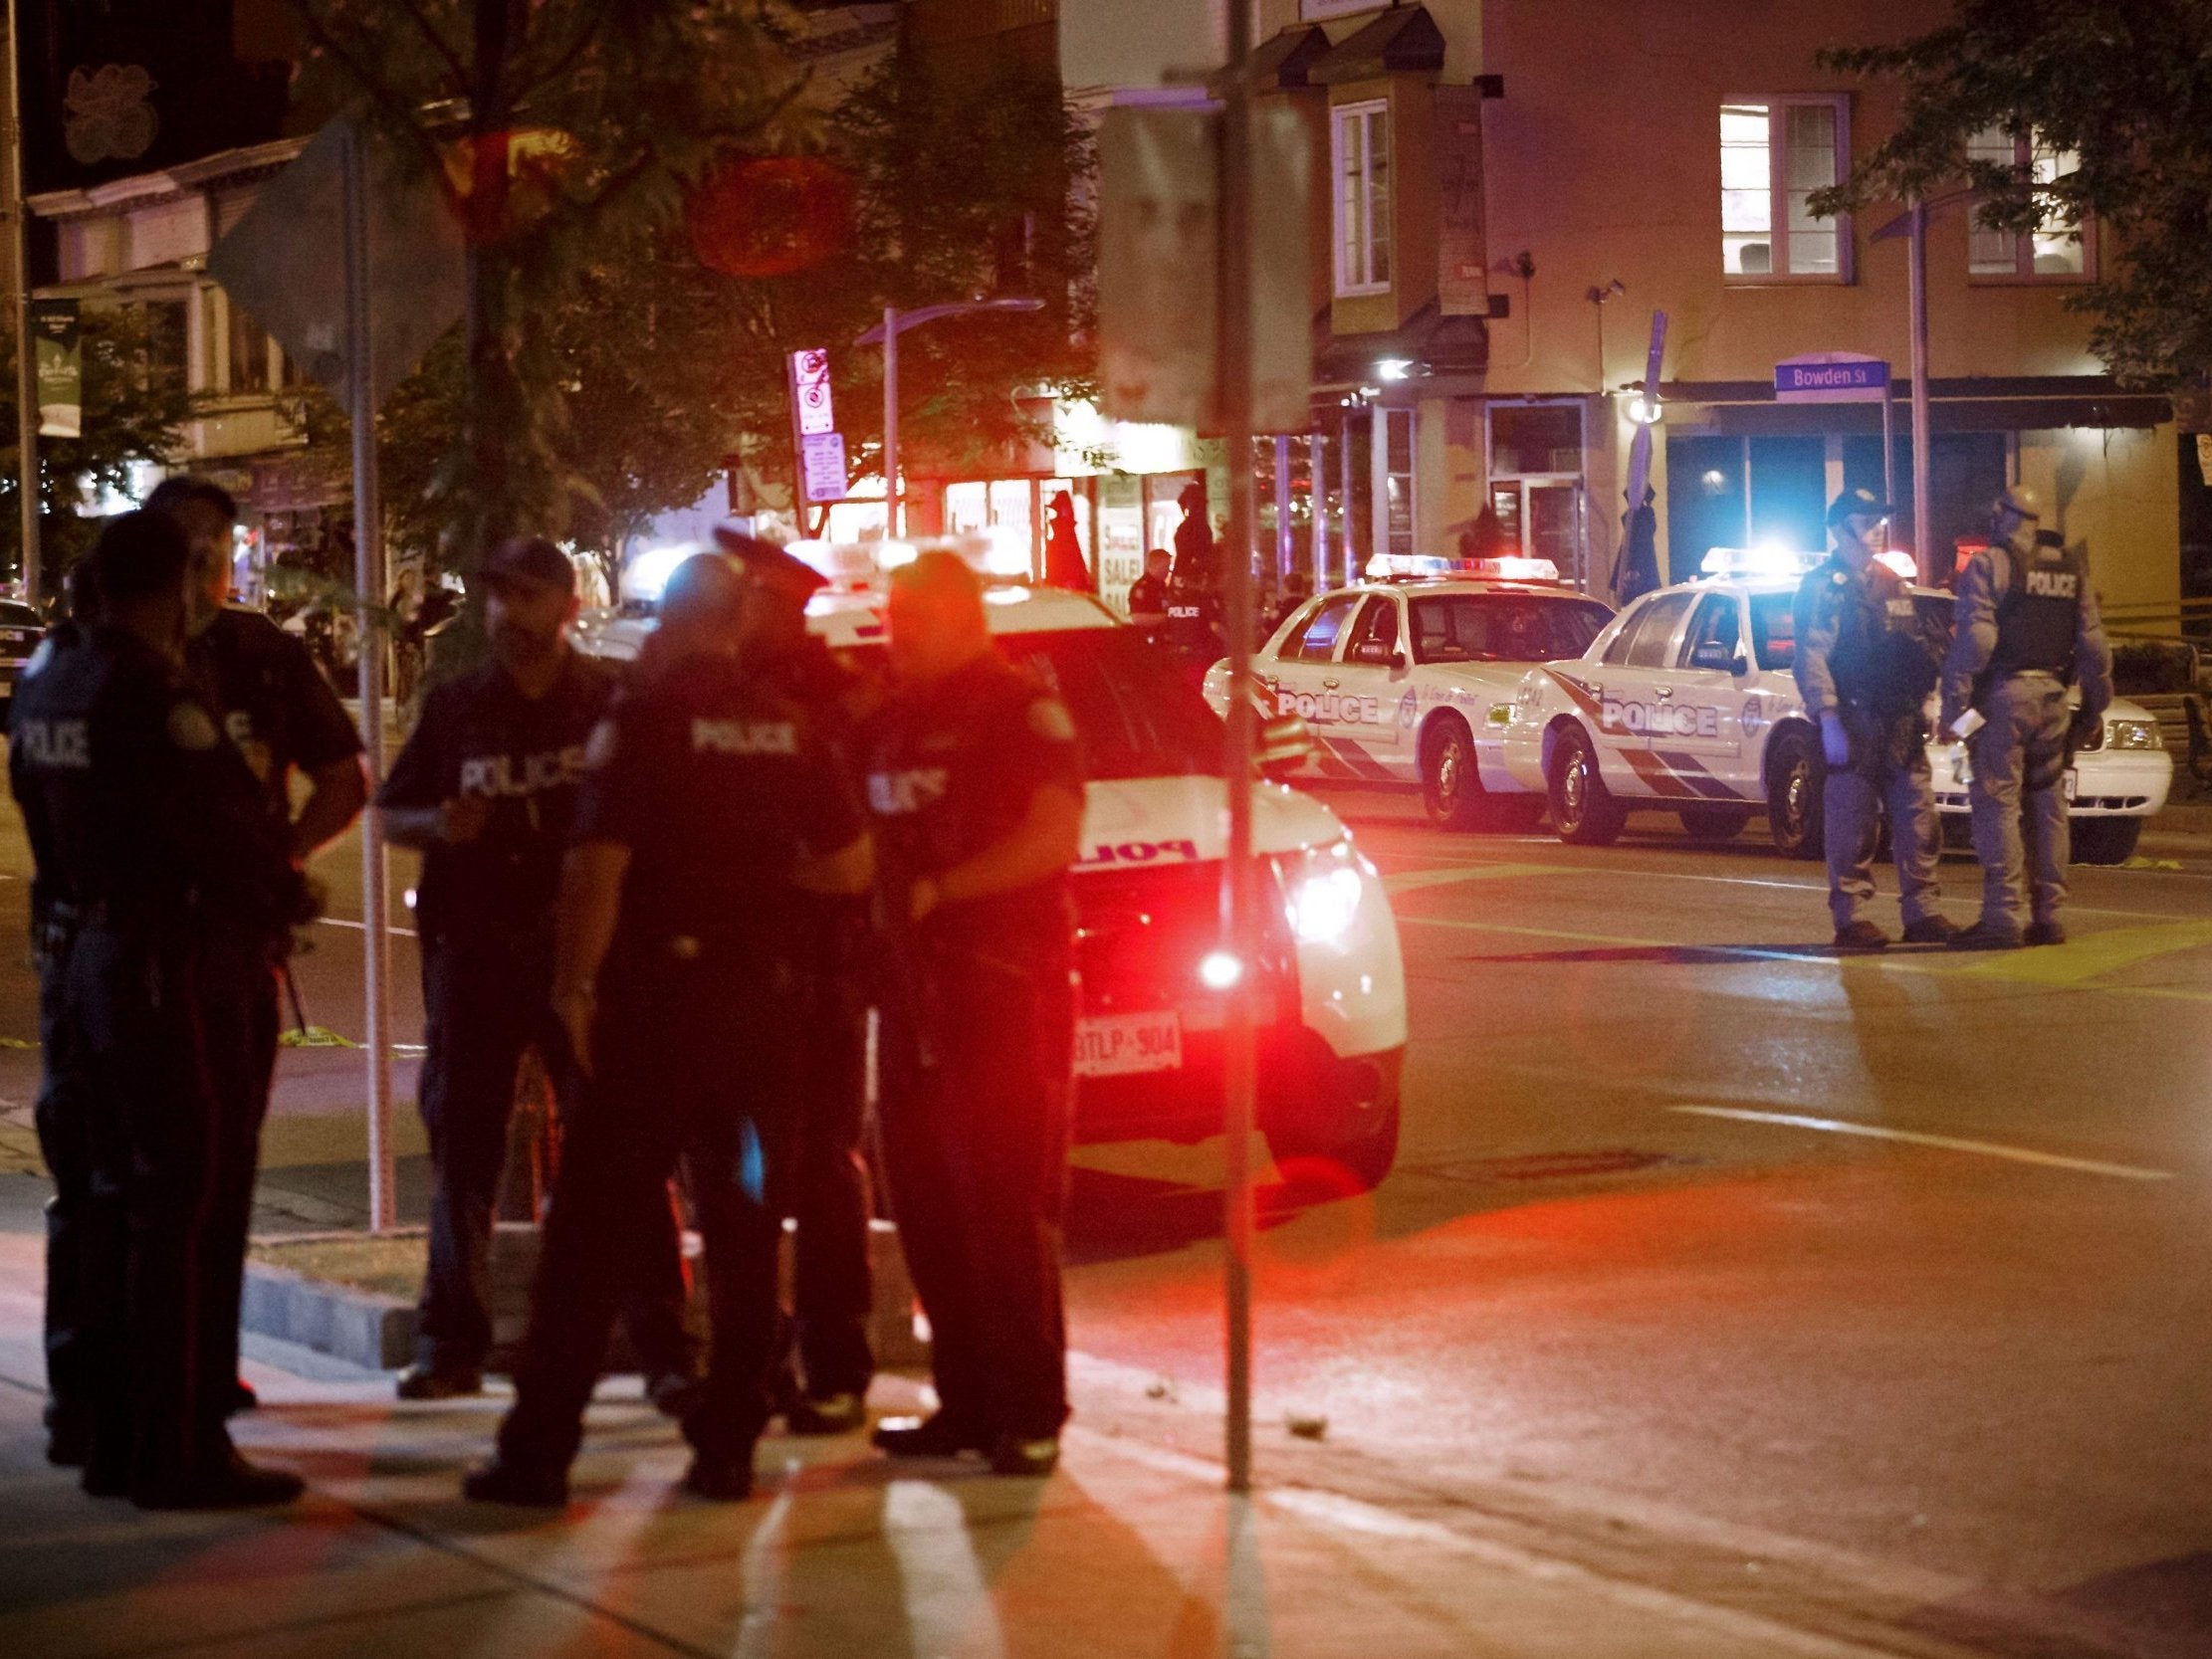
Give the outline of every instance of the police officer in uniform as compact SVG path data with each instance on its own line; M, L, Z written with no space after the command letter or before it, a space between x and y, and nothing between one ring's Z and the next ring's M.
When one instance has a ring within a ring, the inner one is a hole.
M1993 506L1991 545L1974 555L1958 576L1955 627L1943 678L1944 726L1951 731L1970 709L1982 721L1967 737L1972 774L1969 791L1974 847L1984 875L1982 914L1952 941L1959 948L2003 948L2064 942L2063 910L2070 853L2068 808L2060 785L2080 737L2098 731L2112 695L2111 656L2083 554L2040 532L2040 505L2032 492L2014 487ZM2080 684L2080 711L2069 720L2068 688ZM2032 892L2025 892L2028 860L2033 857Z
M1156 641L1162 637L1167 624L1170 599L1170 572L1172 559L1167 549L1156 547L1146 553L1145 573L1130 586L1127 602L1131 622Z
M1931 777L1925 753L1924 704L1940 669L1942 642L1898 575L1880 562L1871 539L1889 512L1870 491L1855 487L1836 497L1827 516L1836 548L1802 581L1794 604L1795 678L1806 712L1818 719L1827 767L1823 788L1823 824L1836 947L1849 950L1882 949L1890 938L1864 911L1875 895L1872 867L1882 807L1886 806L1907 943L1945 943L1957 930L1936 910L1939 848Z
M566 1041L552 1013L553 904L587 741L614 695L612 674L572 650L565 636L578 608L573 566L549 540L515 537L496 548L484 564L489 661L429 691L420 720L379 792L377 804L391 840L424 852L417 907L427 1041L419 1098L433 1159L428 1262L421 1298L417 1359L396 1383L402 1399L439 1399L479 1392L493 1334L489 1300L490 1246L520 1064L534 1047L563 1104L574 1097ZM678 1230L665 1191L635 1219L641 1279L627 1302L628 1323L655 1397L674 1406L693 1369Z
M227 493L205 480L180 476L163 482L147 497L147 509L170 516L184 531L192 551L192 609L185 663L264 791L265 808L300 863L344 831L366 802L366 780L358 732L303 643L286 634L262 612L230 605L236 507ZM257 1170L261 1128L266 1115L281 1023L277 972L258 962L240 961L240 975L207 1010L227 1034L213 1058L218 1090L225 1105L221 1183L210 1222L211 1245L243 1267ZM205 1348L210 1367L230 1366L232 1408L252 1406L252 1389L236 1377L238 1309L211 1307ZM290 793L295 771L307 779L307 796L295 819Z
M101 618L81 640L64 643L23 684L12 719L10 769L49 907L66 907L73 921L58 1012L78 1045L82 1087L72 1101L89 1154L79 1280L82 1355L95 1385L84 1485L96 1495L129 1496L146 1508L230 1507L288 1501L302 1489L297 1476L245 1463L222 1424L236 1365L210 1366L203 1351L227 1311L234 1342L240 1266L214 1228L230 1135L216 1052L229 1037L226 988L279 958L291 927L306 918L305 887L248 771L183 674L189 543L167 516L138 511L109 524L93 556Z
M806 895L801 900L805 946L800 960L802 1107L789 1196L796 1230L791 1292L797 1375L782 1386L785 1424L796 1434L836 1434L861 1427L875 1363L867 1327L873 1304L868 1231L874 1204L862 1144L865 1107L866 906L859 898ZM722 527L715 537L747 573L744 669L802 709L851 789L855 782L855 722L862 709L863 686L806 627L806 602L826 581L812 567L774 544Z
M1179 660L1183 672L1195 687L1202 684L1207 670L1223 655L1226 649L1223 609L1217 590L1185 581L1180 570L1168 593L1164 641Z
M514 1407L500 1429L497 1460L470 1475L463 1490L476 1501L560 1505L619 1289L635 1271L634 1217L683 1159L706 1248L712 1327L710 1370L682 1422L695 1454L685 1485L703 1497L738 1500L751 1494L753 1448L771 1413L770 1377L777 1354L777 1265L797 1077L798 957L803 947L798 889L850 896L865 892L872 869L865 822L801 711L741 667L743 578L725 554L695 554L670 575L644 670L592 736L557 908L554 1004L588 1079L555 1180Z
M952 553L929 552L891 574L887 618L896 689L869 736L866 787L884 862L882 897L899 970L886 1007L878 1099L889 1182L908 1267L930 1321L938 1413L925 1420L879 1424L875 1443L897 1458L985 1452L1001 1474L1048 1474L1067 1412L1059 1254L1072 1101L1073 912L1067 874L1079 851L1084 771L1067 707L994 651L978 577Z

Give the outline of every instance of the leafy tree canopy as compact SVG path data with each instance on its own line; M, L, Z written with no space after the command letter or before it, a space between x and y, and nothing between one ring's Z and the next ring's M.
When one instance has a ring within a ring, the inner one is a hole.
M2104 277L2074 302L2095 317L2092 346L2124 381L2167 384L2200 379L2212 362L2212 0L1961 0L1952 23L1903 43L1834 50L1822 55L1828 67L1902 84L1901 125L1838 189L1815 196L1813 211L1827 214L1870 201L1927 199L1970 189L1981 194L1975 210L1989 228L2025 233L2050 219L2098 217ZM2079 168L2046 183L1991 161L1967 161L1968 141L1991 127L2080 158Z

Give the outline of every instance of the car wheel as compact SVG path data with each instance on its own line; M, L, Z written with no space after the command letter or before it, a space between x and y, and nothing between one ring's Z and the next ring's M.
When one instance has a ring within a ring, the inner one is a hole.
M1327 1189L1337 1196L1374 1190L1388 1176L1395 1163L1401 1138L1401 1112L1395 1090L1386 1098L1346 1115L1331 1134L1309 1125L1270 1126L1265 1132L1269 1152L1289 1185Z
M1680 807L1678 815L1685 831L1694 839L1702 841L1723 842L1733 840L1747 826L1753 815L1752 809L1727 806L1700 805Z
M2074 820L2071 825L2071 860L2076 863L2106 866L2122 864L2134 856L2140 837L2143 820L2138 817L2109 816Z
M1549 808L1555 831L1561 841L1575 845L1608 846L1619 838L1625 821L1625 812L1602 779L1592 742L1578 726L1564 732L1557 743L1548 780Z
M1771 840L1776 851L1787 859L1814 860L1823 855L1822 791L1826 768L1812 735L1802 730L1788 730L1776 738L1768 758L1768 814Z
M1421 772L1424 801L1431 819L1438 827L1456 831L1472 831L1486 826L1492 802L1480 783L1471 735L1467 726L1456 716L1446 715L1437 720L1423 737Z

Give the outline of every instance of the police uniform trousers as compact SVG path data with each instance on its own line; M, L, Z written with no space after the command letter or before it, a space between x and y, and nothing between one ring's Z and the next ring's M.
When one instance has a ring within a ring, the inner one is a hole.
M868 1247L873 1193L862 1148L865 1103L865 994L849 951L828 938L813 949L802 986L800 1105L789 1198L796 1227L792 1284L795 1354L806 1394L819 1399L844 1392L865 1397L874 1375L874 1358L868 1333L873 1299Z
M219 1420L228 1413L238 1372L242 1285L258 1171L260 1141L268 1110L281 1022L276 957L263 938L219 936L206 942L199 955L200 1013L208 1081L216 1106L215 1185L207 1245L209 1256L208 1297L200 1342L203 1406Z
M881 1054L881 1119L887 1177L906 1264L930 1323L934 1382L944 1414L983 1445L1001 1433L1037 1439L1056 1435L1067 1416L1064 1317L1060 1275L1072 1107L1071 1059L1075 1010L1071 947L1066 941L940 939L922 942L910 995L889 998Z
M1876 894L1873 871L1882 813L1886 809L1904 924L1908 926L1934 914L1940 896L1937 879L1940 850L1931 776L1918 713L1885 720L1847 704L1841 713L1851 743L1851 764L1828 770L1823 787L1823 828L1832 917L1839 931L1857 919Z
M97 1262L99 1221L94 1205L95 1103L89 1096L93 1082L72 1021L66 1017L71 954L75 944L75 918L41 924L36 937L42 1076L33 1116L42 1155L55 1189L45 1208L47 1232L44 1337L49 1395L45 1418L58 1446L80 1444L91 1437L97 1372L89 1357L101 1342L90 1321L114 1314L88 1297L87 1281Z
M227 1192L222 1162L228 1132L218 1078L222 1064L206 1016L209 982L230 964L210 958L206 937L185 941L177 929L119 926L101 918L83 926L70 949L64 1014L84 1048L91 1176L80 1285L87 1313L85 1359L96 1382L89 1480L138 1491L188 1481L226 1465L232 1451L222 1422L235 1372L237 1266L217 1223ZM230 1341L221 1341L226 1309Z
M1976 706L1986 722L1968 740L1971 771L1969 794L1974 849L1983 871L1982 922L2019 932L2029 911L2028 866L2032 857L2032 916L2035 921L2055 921L2068 893L2067 874L2071 854L2069 812L2062 788L2070 715L2065 685L2053 674L2031 672L1998 677Z
M708 1374L682 1424L687 1440L707 1460L744 1456L771 1415L772 1380L779 1354L778 1261L796 1112L798 999L789 962L749 941L718 947L683 938L669 948L616 957L603 974L591 1076L568 1130L546 1223L516 1400L498 1435L501 1461L531 1468L563 1469L572 1461L619 1298L658 1246L637 1223L680 1163L686 1173L704 1246L711 1329Z
M443 933L426 940L421 954L427 1043L418 1097L432 1161L427 1268L419 1304L417 1361L444 1373L479 1371L492 1348L490 1253L520 1067L527 1048L539 1049L565 1125L578 1095L566 1038L551 1008L551 945L496 936L465 943ZM676 1217L666 1184L643 1197L631 1227L636 1277L624 1285L623 1308L632 1343L648 1375L690 1372L693 1343L685 1323L688 1294Z

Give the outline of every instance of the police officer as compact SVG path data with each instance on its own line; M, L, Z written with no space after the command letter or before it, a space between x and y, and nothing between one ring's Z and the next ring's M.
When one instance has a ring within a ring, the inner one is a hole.
M1168 594L1164 640L1170 651L1179 659L1182 671L1195 686L1202 684L1206 671L1224 654L1226 647L1223 609L1217 590L1184 580L1180 566Z
M1127 599L1131 623L1155 639L1162 638L1168 619L1172 557L1166 548L1154 547L1146 553L1145 573L1130 586Z
M1924 704L1935 685L1943 650L1933 622L1918 609L1903 580L1879 561L1871 540L1889 509L1869 491L1854 487L1835 498L1827 518L1836 548L1801 583L1794 605L1796 682L1806 711L1818 719L1827 769L1821 797L1835 946L1849 950L1880 949L1891 941L1864 911L1876 894L1871 870L1884 804L1887 810L1906 943L1942 943L1957 931L1936 909L1938 846L1932 783L1925 752Z
M873 1203L862 1145L865 1101L866 906L859 898L802 896L803 946L799 987L803 1011L796 1037L801 1049L801 1106L790 1198L796 1231L791 1293L798 1375L782 1386L785 1423L796 1434L835 1434L861 1427L875 1363L867 1327L873 1304L868 1235ZM856 781L853 747L864 688L806 626L806 603L826 580L806 563L771 543L721 527L715 537L747 573L744 669L803 709L850 788Z
M1073 914L1067 874L1078 853L1084 773L1068 709L994 651L978 579L955 555L930 551L891 575L887 617L896 689L869 737L866 787L883 855L883 899L899 969L886 1009L878 1098L889 1181L907 1264L930 1321L937 1414L878 1426L875 1443L897 1458L985 1451L1001 1474L1044 1474L1054 1467L1067 1408L1059 1253L1072 1097Z
M1943 678L1944 727L1953 731L1969 710L1981 721L1967 736L1972 773L1969 793L1974 844L1984 877L1981 916L1951 942L1959 948L2000 948L2064 942L2063 910L2070 853L2068 809L2060 786L2079 736L2098 730L2112 695L2111 657L2084 556L2040 529L2040 503L2031 491L2015 487L1998 498L1992 509L1991 544L1971 558L1958 577L1955 627ZM2067 689L2078 682L2082 705L2070 723ZM2032 894L2024 893L2027 858L2033 859Z
M111 521L93 554L100 620L81 640L61 643L20 689L11 729L10 780L29 829L42 894L73 917L59 1013L77 1047L82 1087L73 1099L89 1159L79 1282L82 1354L95 1385L84 1482L95 1495L127 1495L146 1508L226 1507L287 1501L302 1489L296 1475L246 1464L222 1425L236 1362L213 1368L201 1356L226 1308L235 1340L240 1264L210 1232L229 1154L216 1052L228 1037L223 988L276 959L293 924L305 919L304 886L244 764L182 673L189 543L167 516L138 511Z
M430 690L419 721L377 797L390 839L424 852L417 906L427 1042L419 1096L433 1162L428 1261L421 1297L416 1362L397 1379L402 1399L438 1399L479 1392L493 1334L489 1300L489 1253L519 1070L525 1051L535 1048L564 1107L574 1096L566 1041L552 1013L553 904L587 740L614 695L612 675L572 650L566 635L578 608L573 566L549 540L517 537L496 547L484 565L489 661ZM693 1368L678 1231L665 1191L636 1218L641 1279L627 1303L628 1322L654 1397L674 1405Z
M683 1158L705 1243L713 1334L708 1375L682 1423L695 1455L685 1484L703 1497L738 1500L751 1494L753 1447L771 1412L770 1381L777 1350L777 1261L796 1082L800 887L853 897L867 889L871 859L864 821L802 713L740 667L743 577L724 554L690 557L669 577L643 675L593 733L556 915L555 1006L588 1079L554 1183L515 1405L500 1429L497 1457L464 1483L472 1500L560 1505L619 1288L634 1269L633 1217Z
M192 554L190 633L185 663L264 791L265 809L282 831L294 860L302 862L345 830L365 803L366 785L359 734L303 643L286 634L262 612L230 605L236 506L227 493L208 481L187 476L166 480L149 495L146 506L173 518L185 532ZM267 1112L280 1028L278 973L258 961L240 960L241 976L208 1004L207 1017L227 1032L211 1061L224 1107L223 1172L209 1225L210 1247L243 1267L257 1170L261 1129ZM236 1377L238 1309L211 1306L204 1349L211 1368L230 1367L230 1405L241 1409L254 1404L251 1388ZM295 772L305 776L308 793L295 819L290 795Z

